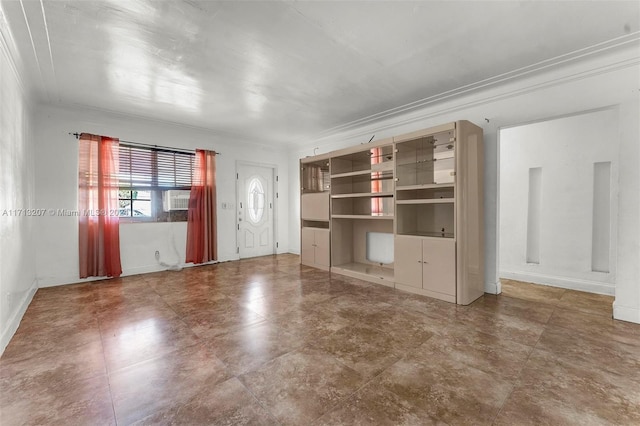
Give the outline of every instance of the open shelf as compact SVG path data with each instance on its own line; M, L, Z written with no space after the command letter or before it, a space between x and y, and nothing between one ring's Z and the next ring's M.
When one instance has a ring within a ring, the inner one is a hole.
M345 198L356 198L389 197L393 197L395 193L391 192L382 192L376 193L370 192L368 193L356 193L338 194L330 196L332 199Z
M442 238L454 238L454 233L450 232L435 232L421 231L417 231L410 234L406 234L398 233L398 235L414 236L419 237Z
M364 219L381 220L385 220L392 219L395 217L392 215L358 215L338 214L333 214L331 217L334 219Z
M330 177L332 179L356 176L366 175L376 173L381 173L388 172L392 175L394 166L393 162L386 162L378 164L372 164L368 167L353 171L336 173L331 174Z
M327 221L322 221L306 220L302 219L301 224L303 228L310 228L325 229L329 230L329 222Z
M398 200L397 199L396 204L427 204L450 203L454 203L456 199L452 198L445 198L441 199L418 199Z
M396 215L397 223L397 235L404 235L429 236L435 237L452 238L455 236L454 224L455 220L455 203L451 202L433 203L422 203L400 204L398 202Z
M372 169L367 169L363 170L351 172L350 172L334 174L330 175L331 179L335 179L347 177L359 176L364 175L366 176L372 173Z
M372 148L361 151L331 158L331 168L332 174L337 176L354 172L365 171L392 170L393 166L393 144L384 146Z
M361 193L378 193L393 192L394 188L393 171L385 171L375 172L367 171L366 173L344 174L337 176L332 176L331 181L332 195Z
M392 196L384 196L380 197L376 196L369 196L365 197L354 197L336 198L332 199L332 215L353 215L376 216L393 216L394 212L394 200Z
M379 283L394 287L394 272L393 268L365 263L352 262L338 265L331 266L331 272L335 272L355 278L362 279L367 281Z
M386 243L385 248L393 250L393 217L375 216L341 215L332 217L332 250L331 254L332 262L332 271L353 277L373 282L379 282L393 285L393 252L383 255L380 251L383 247L380 238L384 235L389 236L390 243ZM391 260L383 260L384 264L378 263L385 257Z
M452 182L450 183L441 183L437 184L435 183L425 184L409 185L401 186L397 185L396 188L397 191L421 190L426 189L435 189L454 188L456 184Z

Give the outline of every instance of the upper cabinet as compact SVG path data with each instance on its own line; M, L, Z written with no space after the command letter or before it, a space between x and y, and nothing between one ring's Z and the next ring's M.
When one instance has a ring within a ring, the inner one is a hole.
M300 174L301 190L301 194L328 192L330 189L329 159L317 158L315 157L311 158L309 157L301 160L301 176Z
M401 137L396 142L396 168L397 180L396 187L401 188L410 188L434 185L451 184L455 183L455 162L456 138L455 125L442 129L435 129L435 132L429 133L420 132Z
M396 138L396 162L397 234L447 238L455 238L455 188L456 166L456 128L454 123L438 128L414 133Z
M312 157L301 160L300 169L301 195L301 219L304 221L329 221L329 200L330 182L329 159ZM329 228L327 223L326 228Z

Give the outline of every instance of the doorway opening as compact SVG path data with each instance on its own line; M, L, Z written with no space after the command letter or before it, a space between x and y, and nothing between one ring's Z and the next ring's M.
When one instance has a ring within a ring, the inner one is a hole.
M615 262L616 256L618 125L617 110L605 109L499 129L498 214L498 271L504 292L517 291L513 286L523 282L547 286L538 290L550 297L556 294L562 297L563 291L578 291L613 296L615 288Z

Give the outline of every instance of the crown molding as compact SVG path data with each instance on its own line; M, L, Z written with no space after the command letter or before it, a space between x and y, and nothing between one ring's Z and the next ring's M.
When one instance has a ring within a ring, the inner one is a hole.
M340 125L321 132L312 137L310 142L298 146L307 149L313 145L331 143L337 136L354 137L365 136L383 130L467 108L498 100L516 96L529 92L579 79L640 64L640 32L635 32L630 34L543 61L435 95ZM515 83L589 60L593 60L624 49L635 52L632 57L613 63L607 63L588 70L551 79L543 83L533 84L515 89L501 95L489 96L467 103L458 103L452 107L433 111L434 106L473 95L511 83ZM382 124L393 119L393 124Z

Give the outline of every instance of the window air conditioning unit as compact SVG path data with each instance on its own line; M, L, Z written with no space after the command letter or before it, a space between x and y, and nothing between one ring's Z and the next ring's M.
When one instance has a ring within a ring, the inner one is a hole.
M169 190L163 192L163 209L165 212L179 210L188 210L190 194L190 190Z

